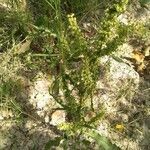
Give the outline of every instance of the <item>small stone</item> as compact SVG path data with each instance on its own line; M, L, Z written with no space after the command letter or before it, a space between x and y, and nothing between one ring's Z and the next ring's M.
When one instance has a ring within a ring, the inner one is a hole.
M65 111L61 110L57 110L52 114L51 119L51 120L50 124L54 125L58 125L65 122L66 115Z
M126 25L128 25L128 21L127 16L126 14L121 14L120 16L119 14L118 20L122 23Z
M48 115L46 115L45 120L45 121L47 124L50 120Z
M0 120L3 120L4 118L4 117L0 115Z
M129 119L127 114L123 114L121 115L123 122L128 122Z

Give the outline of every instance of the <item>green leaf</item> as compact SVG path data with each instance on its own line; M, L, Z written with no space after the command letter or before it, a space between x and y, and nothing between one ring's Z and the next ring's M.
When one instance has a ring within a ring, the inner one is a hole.
M142 4L146 4L150 3L150 0L140 0L141 5Z
M96 130L91 130L88 134L89 136L95 140L101 150L119 150L121 149L114 144L112 144L110 140L104 136L103 136L96 132Z
M59 92L59 88L60 80L59 78L56 78L52 85L52 93L54 96L58 96Z
M49 140L46 144L44 149L46 150L50 150L53 146L58 147L62 138L60 137L56 137L55 139Z

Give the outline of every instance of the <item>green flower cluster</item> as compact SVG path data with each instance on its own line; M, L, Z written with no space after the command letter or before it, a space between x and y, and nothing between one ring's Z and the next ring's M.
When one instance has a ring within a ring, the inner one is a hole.
M77 23L77 22L76 18L74 14L70 14L66 17L68 17L68 21L70 25L69 26L69 27L72 31L73 33L78 34L80 35L81 33L81 31Z
M81 72L81 81L83 84L85 91L84 93L87 93L85 94L86 96L88 92L89 96L95 83L93 79L93 72L91 72L91 67L92 67L89 63L88 59L86 60L84 60L83 68Z

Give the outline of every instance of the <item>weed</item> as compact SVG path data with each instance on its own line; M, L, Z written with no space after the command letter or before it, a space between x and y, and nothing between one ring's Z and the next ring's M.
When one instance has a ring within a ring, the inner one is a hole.
M47 65L50 68L55 80L50 88L50 93L56 102L60 104L67 114L66 123L61 125L60 129L65 131L69 140L73 137L74 141L81 144L77 139L82 137L88 131L89 134L99 145L105 149L113 149L113 145L106 139L95 132L92 132L88 130L96 129L97 124L103 116L104 114L103 108L95 109L93 105L93 99L96 88L96 84L99 78L99 60L102 56L109 55L118 49L118 47L124 43L133 32L142 28L130 23L127 25L122 23L118 20L118 16L126 11L128 0L119 0L121 1L112 0L109 4L109 1L102 3L103 9L103 14L99 19L95 16L92 18L95 22L89 27L95 32L91 35L91 31L87 37L85 33L86 29L82 25L83 16L89 16L86 14L90 14L90 7L95 5L95 11L100 7L97 0L93 1L89 0L85 1L75 0L68 1L68 0L63 1L59 0L47 0L39 1L31 0L30 3L27 1L12 0L8 3L11 9L4 10L2 15L0 15L1 28L0 29L1 45L0 51L6 52L6 57L0 57L4 59L0 65L2 72L0 75L2 84L0 93L1 97L1 104L9 106L8 101L8 97L11 97L12 89L14 88L12 84L9 84L3 81L3 78L6 74L4 65L9 69L10 66L13 71L8 74L9 76L14 70L14 74L17 75L17 70L11 66L16 58L23 58L22 62L24 62L31 68L41 68L41 64ZM64 147L68 146L67 140L64 137L49 141L46 147L50 148L49 143L57 147L62 141ZM14 48L21 43L22 46L18 52L14 51ZM90 140L85 136L82 143L89 143ZM60 98L60 92L64 94ZM23 4L23 8L18 8ZM77 145L73 145L74 150ZM10 100L11 104L15 102Z

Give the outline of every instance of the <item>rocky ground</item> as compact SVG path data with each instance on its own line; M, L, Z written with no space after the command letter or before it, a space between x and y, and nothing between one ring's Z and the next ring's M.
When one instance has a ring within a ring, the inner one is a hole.
M100 133L108 137L122 149L135 150L142 149L149 150L149 136L150 131L149 104L150 96L149 92L150 82L150 75L146 75L149 79L144 80L144 75L140 77L133 67L126 63L117 61L112 57L106 56L100 59L100 78L97 84L97 94L93 100L95 108L100 108L101 105L105 110L105 117L100 123L98 129ZM52 78L49 76L40 72L36 74L33 81L26 77L20 77L19 81L22 87L20 93L17 98L19 102L23 107L25 119L18 124L10 118L14 115L10 112L4 112L4 110L1 110L0 121L0 127L1 131L0 136L1 137L0 144L1 145L0 149L21 149L28 150L33 148L37 149L42 150L46 142L60 134L56 127L59 124L65 122L65 112L61 110L54 110L59 106L49 94L49 87L51 84ZM123 130L116 127L117 124L123 126Z

